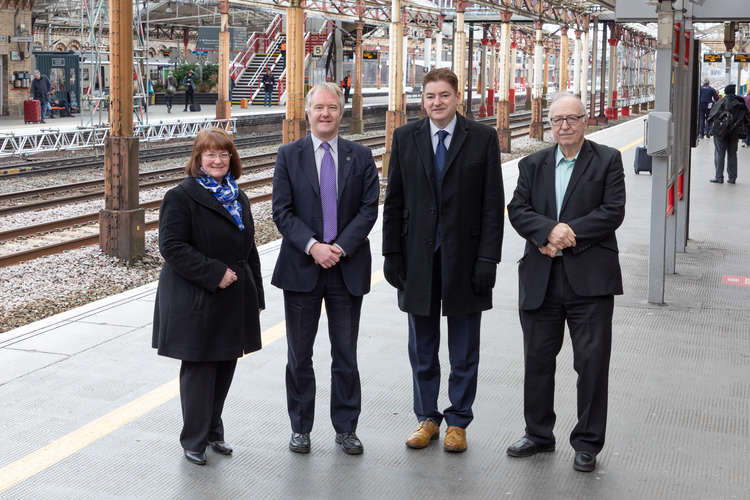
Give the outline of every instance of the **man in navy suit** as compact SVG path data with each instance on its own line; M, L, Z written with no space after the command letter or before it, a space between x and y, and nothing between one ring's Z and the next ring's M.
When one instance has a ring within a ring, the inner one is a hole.
M339 137L338 131L343 112L344 98L341 89L333 83L321 83L312 88L307 95L306 110L312 134L278 149L273 186L273 218L283 238L271 284L283 289L288 349L286 376L287 402L292 431L289 447L292 452L306 453L310 451L310 432L313 425L315 397L315 378L312 363L313 348L323 301L327 312L332 355L331 380L331 416L337 442L347 454L362 454L363 447L355 432L361 407L361 393L356 351L362 297L370 290L371 256L368 235L377 218L379 191L378 173L370 149Z
M554 426L556 417L553 407L556 357L562 347L565 323L568 324L574 355L574 368L578 375L578 422L570 436L570 442L576 452L573 467L580 472L592 472L595 468L597 455L604 445L607 414L608 376L611 349L614 296L623 293L615 231L624 220L626 195L622 161L620 151L585 139L586 113L583 103L574 94L562 93L554 97L549 109L549 118L557 145L525 157L519 164L519 180L507 213L511 224L526 241L525 252L519 263L519 311L524 340L524 413L526 424L526 434L506 450L511 457L528 457L540 452L552 452L555 448Z
M433 70L425 75L422 99L427 118L400 127L394 132L388 176L388 187L384 206L383 235L384 273L386 280L398 290L398 306L408 314L409 333L408 348L413 377L414 411L419 424L405 443L411 449L425 448L438 437L443 417L447 425L443 447L446 452L462 452L467 449L466 428L473 419L472 407L477 387L481 312L492 308L492 291L501 254L504 214L504 198L497 132L492 128L467 119L457 113L459 94L457 77L452 71L443 68ZM437 407L440 384L439 348L441 311L447 317L450 370L448 393L451 405L441 413Z

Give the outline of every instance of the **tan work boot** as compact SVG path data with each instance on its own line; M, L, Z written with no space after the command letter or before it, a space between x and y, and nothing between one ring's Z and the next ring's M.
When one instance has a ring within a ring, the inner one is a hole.
M439 435L439 426L431 420L427 419L426 420L420 421L418 426L414 431L406 442L406 446L413 449L421 449L427 447L432 440L438 439Z
M446 432L444 443L444 450L450 452L464 452L467 448L466 433L465 429L455 426L448 426Z

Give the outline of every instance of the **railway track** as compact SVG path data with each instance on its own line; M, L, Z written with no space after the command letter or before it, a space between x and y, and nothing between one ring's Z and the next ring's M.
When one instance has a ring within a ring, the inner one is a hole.
M99 243L99 234L95 233L0 256L0 267L13 265L37 258ZM93 224L98 221L99 212L79 216L6 231L0 233L0 243ZM98 180L64 186L69 191L73 189L93 189L97 192L89 192L57 199L40 201L35 204L24 204L22 208L13 206L11 211L3 207L0 212L27 210L53 205L103 197L103 181ZM184 176L182 167L179 167L141 175L141 189L177 184ZM243 157L246 170L269 168L275 164L275 152ZM271 186L273 176L264 177L238 183L242 189L247 190ZM359 142L373 149L385 147L385 136L361 139ZM514 139L528 134L528 123L511 124L511 135ZM251 203L259 203L271 199L271 192L249 196ZM148 211L157 210L161 203L161 199L142 203L141 207ZM22 193L15 193L3 196L0 200L27 197L31 191ZM36 190L38 194L60 192L61 186ZM145 230L158 228L158 220L152 220L145 223ZM175 175L168 179L153 179L154 176L162 176L166 174ZM479 121L494 122L494 118Z

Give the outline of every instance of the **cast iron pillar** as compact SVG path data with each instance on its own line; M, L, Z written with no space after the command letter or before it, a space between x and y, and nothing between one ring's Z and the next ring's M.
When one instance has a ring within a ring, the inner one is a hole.
M133 137L133 9L132 0L110 0L110 92L111 96L109 112L110 134L105 140L104 165L105 207L99 214L100 234L99 241L101 250L107 254L128 261L132 261L144 255L145 249L144 219L146 214L139 206L138 138Z
M511 54L516 52L511 49L511 27L510 20L513 14L508 11L502 11L500 14L502 22L500 26L499 66L497 119L496 126L501 152L507 153L511 152L510 110L511 106L510 99L510 90L513 80L512 71Z
M357 22L356 29L355 61L354 70L354 93L352 97L352 102L350 126L350 132L356 134L363 133L364 129L363 118L363 101L362 88L363 66L363 54L362 37L364 22L361 20ZM360 0L359 4L361 9L360 20L364 13L364 1Z
M216 104L216 119L227 119L231 117L231 103L229 99L229 65L230 37L228 12L229 8L228 0L221 0L219 5L220 17L218 76L218 94Z

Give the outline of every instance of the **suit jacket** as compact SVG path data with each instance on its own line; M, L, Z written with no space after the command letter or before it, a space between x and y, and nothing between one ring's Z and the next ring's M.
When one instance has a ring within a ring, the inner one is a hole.
M476 295L470 285L477 258L500 262L504 219L504 196L500 163L498 138L494 129L457 115L457 123L449 147L438 194L433 163L434 158L428 118L399 127L394 133L389 166L389 178L383 217L383 254L403 254L407 274L404 289L399 291L399 307L406 312L418 315L429 315L436 228L440 224L441 248L442 303L444 315L464 315L492 308L492 294Z
M197 183L194 178L186 178L177 186L166 193L159 212L159 249L165 260L160 276L155 304L152 343L160 355L191 361L214 361L231 360L261 348L261 335L258 308L265 308L263 286L258 253L254 239L254 225L249 202L244 192L239 192L244 228L241 232L232 217L210 192ZM217 288L228 266L237 273L238 281L223 289Z
M283 237L280 251L272 279L272 284L284 290L298 292L310 292L316 286L320 270L311 256L305 253L305 248L311 237L323 241L323 222L318 174L316 167L312 140L310 135L282 147L278 150L273 183L273 219ZM361 296L370 291L371 257L368 235L377 218L379 194L379 183L377 170L370 148L338 137L338 160L337 189L338 193L336 242L346 254L339 262L345 284L352 295Z
M559 221L567 223L576 234L576 246L564 249L562 257L567 278L574 292L581 296L598 296L622 294L622 282L615 231L623 221L625 212L625 188L623 167L620 152L615 149L585 140L576 162L562 203ZM540 253L538 249L546 245L549 233L557 223L555 184L555 146L528 156L520 161L518 184L508 208L509 219L512 225L526 241L525 252L519 263L519 305L522 310L538 309L544 300L551 268L552 259Z

